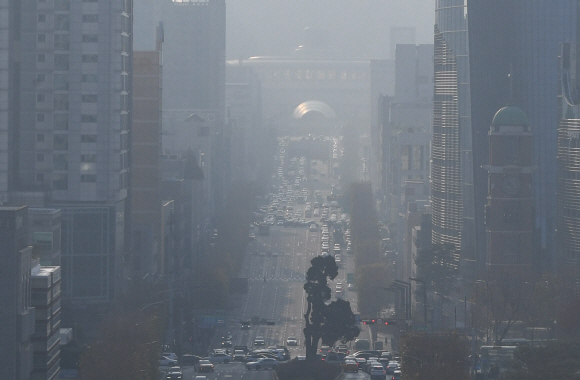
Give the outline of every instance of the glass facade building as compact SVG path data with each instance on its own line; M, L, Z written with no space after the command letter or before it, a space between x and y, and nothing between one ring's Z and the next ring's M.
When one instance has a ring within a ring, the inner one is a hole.
M580 56L580 45L576 44L566 43L561 45L560 56L560 64L558 108L560 121L558 131L558 200L557 204L558 220L557 226L558 248L558 268L561 272L568 273L580 279Z
M487 174L481 167L489 162L489 149L487 133L495 112L503 106L511 104L519 107L528 115L534 137L534 160L533 193L535 201L535 247L540 247L535 257L536 270L553 267L555 262L556 242L557 127L558 123L557 101L558 87L558 47L561 42L575 42L578 34L578 2L574 0L468 0L469 44L474 158L473 165L475 184L475 201L477 241L478 252L484 255L485 249L483 208L487 197Z
M471 130L470 107L470 79L467 32L466 3L462 0L438 0L436 4L435 41L434 63L435 90L434 94L431 187L432 221L432 243L437 244L449 243L454 245L456 250L456 263L459 267L462 259L468 257L473 250L473 198Z

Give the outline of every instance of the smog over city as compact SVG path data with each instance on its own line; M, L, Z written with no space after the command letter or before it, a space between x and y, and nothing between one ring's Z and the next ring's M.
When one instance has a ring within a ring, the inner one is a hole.
M0 300L3 304L0 351L0 380L227 380L468 380L579 379L580 370L580 53L580 2L569 0L0 0L0 261Z

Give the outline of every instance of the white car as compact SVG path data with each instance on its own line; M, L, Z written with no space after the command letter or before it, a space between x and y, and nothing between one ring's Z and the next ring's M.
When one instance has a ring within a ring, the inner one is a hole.
M166 366L170 367L177 366L178 364L177 360L176 360L162 356L159 359L159 366Z
M208 358L208 360L212 363L222 363L226 364L233 361L233 357L225 353L212 353Z
M256 361L257 362L252 362L246 363L246 367L248 370L252 370L252 369L256 370L265 369L273 369L278 365L278 361L276 359L270 358L263 358Z
M298 344L297 338L292 336L287 338L287 343L286 341L287 346L297 346Z

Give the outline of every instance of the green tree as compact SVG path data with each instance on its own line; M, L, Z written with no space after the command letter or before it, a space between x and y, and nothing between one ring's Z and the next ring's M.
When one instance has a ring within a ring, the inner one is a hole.
M543 380L547 379L554 380L580 380L580 343L576 342L562 341L554 341L540 347L519 346L514 353L514 358L509 369L503 375L502 380Z
M305 323L304 331L307 360L315 360L318 344L321 340L327 344L333 344L338 340L346 342L355 338L361 332L356 325L354 315L351 310L349 301L339 300L327 304L331 297L331 290L328 286L328 279L333 280L338 274L338 268L333 256L318 256L311 260L312 266L308 269L304 286L307 296L307 309L304 315Z
M464 380L469 378L469 345L465 336L451 332L445 333L407 333L401 337L400 351L401 357L401 371L404 375L404 380L422 380L426 379L437 380Z

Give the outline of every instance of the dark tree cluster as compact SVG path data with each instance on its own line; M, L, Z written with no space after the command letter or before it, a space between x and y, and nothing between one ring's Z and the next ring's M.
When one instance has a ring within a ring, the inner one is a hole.
M307 294L307 309L304 315L305 323L304 331L307 360L315 360L319 342L331 346L339 340L343 342L351 341L359 335L360 331L356 324L355 317L351 310L350 303L341 299L328 303L331 297L331 290L328 286L328 279L333 280L338 274L338 267L333 256L317 256L310 261L312 265L307 272L304 288Z

